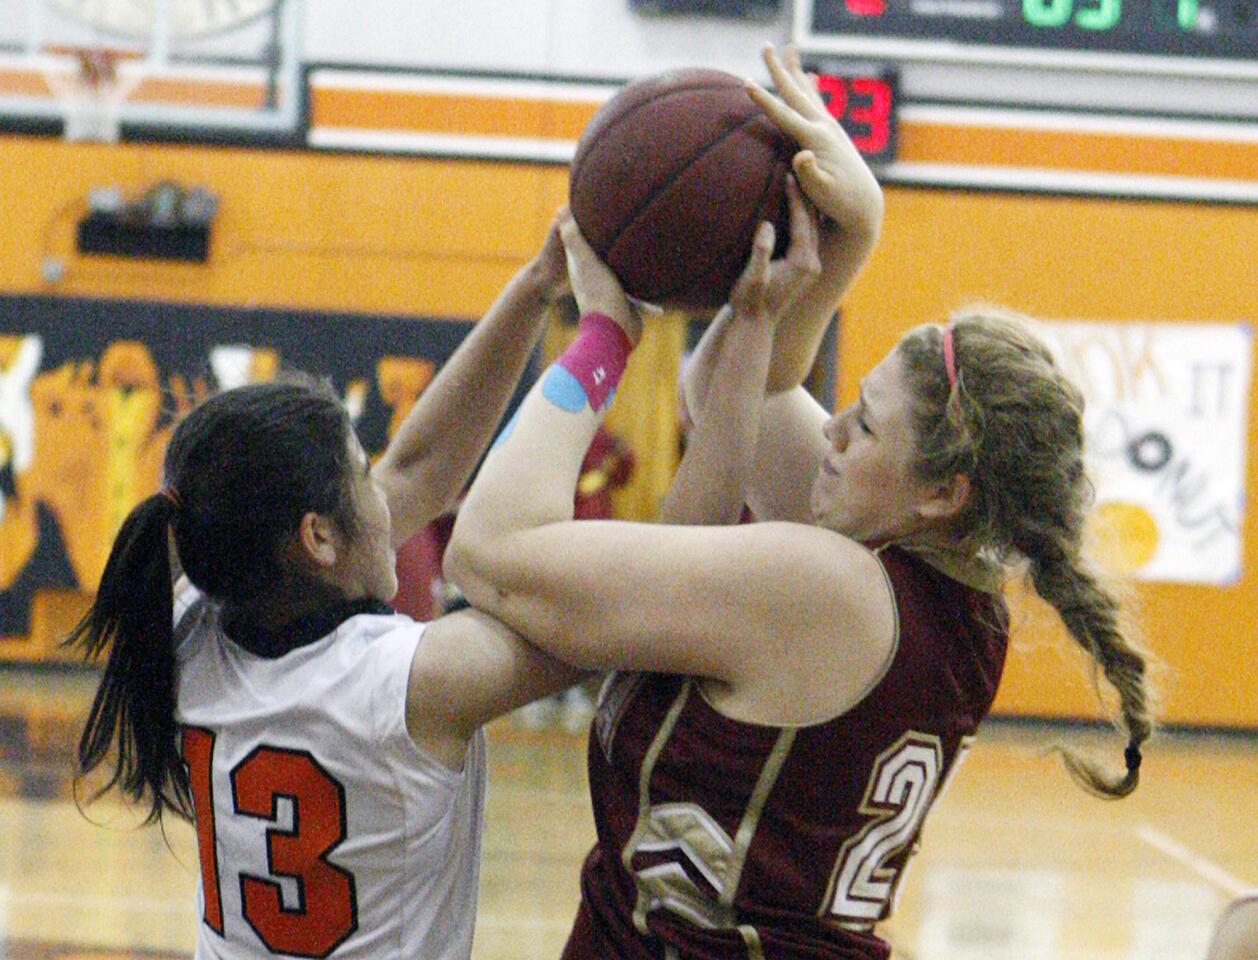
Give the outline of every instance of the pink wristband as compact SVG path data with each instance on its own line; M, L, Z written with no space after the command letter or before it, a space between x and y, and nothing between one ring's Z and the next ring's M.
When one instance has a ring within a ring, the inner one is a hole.
M577 336L555 363L570 373L583 390L592 409L599 412L605 404L609 396L621 379L632 345L624 330L610 317L601 313L590 313L581 317Z

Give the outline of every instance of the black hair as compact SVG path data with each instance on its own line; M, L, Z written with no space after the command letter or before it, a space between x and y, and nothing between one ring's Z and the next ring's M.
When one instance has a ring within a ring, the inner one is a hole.
M78 745L76 778L83 777L105 761L116 738L117 751L111 776L94 797L118 786L125 797L148 806L147 823L159 820L166 809L189 821L194 817L187 775L177 743L171 538L188 579L209 597L228 606L247 607L296 576L283 551L308 511L330 516L348 536L356 533L348 415L330 388L310 381L249 385L217 394L195 409L177 426L165 456L166 489L140 502L126 518L114 542L91 609L66 640L92 661L108 650L104 672Z

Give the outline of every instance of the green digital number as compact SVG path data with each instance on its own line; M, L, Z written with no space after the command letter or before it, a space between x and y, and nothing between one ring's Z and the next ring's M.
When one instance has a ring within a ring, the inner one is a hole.
M1025 20L1035 27L1059 27L1065 25L1071 18L1074 0L1023 0L1023 11ZM1096 6L1080 8L1074 16L1074 22L1079 28L1094 31L1109 30L1117 24L1121 15L1121 0L1095 0ZM1197 0L1178 0L1181 4L1180 17L1183 17L1182 4L1189 2L1196 4Z
M1075 22L1080 28L1096 31L1101 31L1110 29L1116 25L1120 17L1121 11L1121 0L1099 0L1098 5L1093 8L1079 10L1075 17Z
M1069 18L1072 11L1072 0L1023 0L1023 11L1025 20L1034 26L1041 27L1056 27L1065 24Z
M1154 20L1155 24L1162 30L1169 31L1192 31L1196 29L1199 10L1199 0L1158 0L1153 4Z

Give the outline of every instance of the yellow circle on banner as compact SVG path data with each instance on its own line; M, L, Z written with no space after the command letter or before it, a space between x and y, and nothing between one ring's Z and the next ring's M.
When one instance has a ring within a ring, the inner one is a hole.
M1097 559L1102 565L1118 574L1134 574L1149 562L1156 553L1160 538L1157 522L1146 508L1136 503L1120 501L1108 501L1097 505L1092 520L1095 537L1094 547Z

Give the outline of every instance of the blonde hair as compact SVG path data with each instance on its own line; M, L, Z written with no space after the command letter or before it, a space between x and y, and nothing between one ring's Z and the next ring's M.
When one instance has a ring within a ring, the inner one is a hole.
M1029 319L999 308L976 306L957 311L949 319L956 377L951 383L944 357L944 329L937 326L918 327L898 345L909 390L916 449L913 470L923 480L942 480L960 473L969 478L970 498L955 520L954 532L964 552L992 556L1006 567L1023 559L1034 590L1055 608L1070 635L1093 659L1120 696L1121 728L1128 734L1125 775L1114 776L1074 752L1061 749L1067 767L1081 786L1103 797L1122 797L1132 792L1139 782L1140 746L1154 730L1145 654L1121 627L1118 597L1102 584L1082 553L1084 526L1094 493L1083 464L1083 395L1056 364L1047 346L1033 334Z

